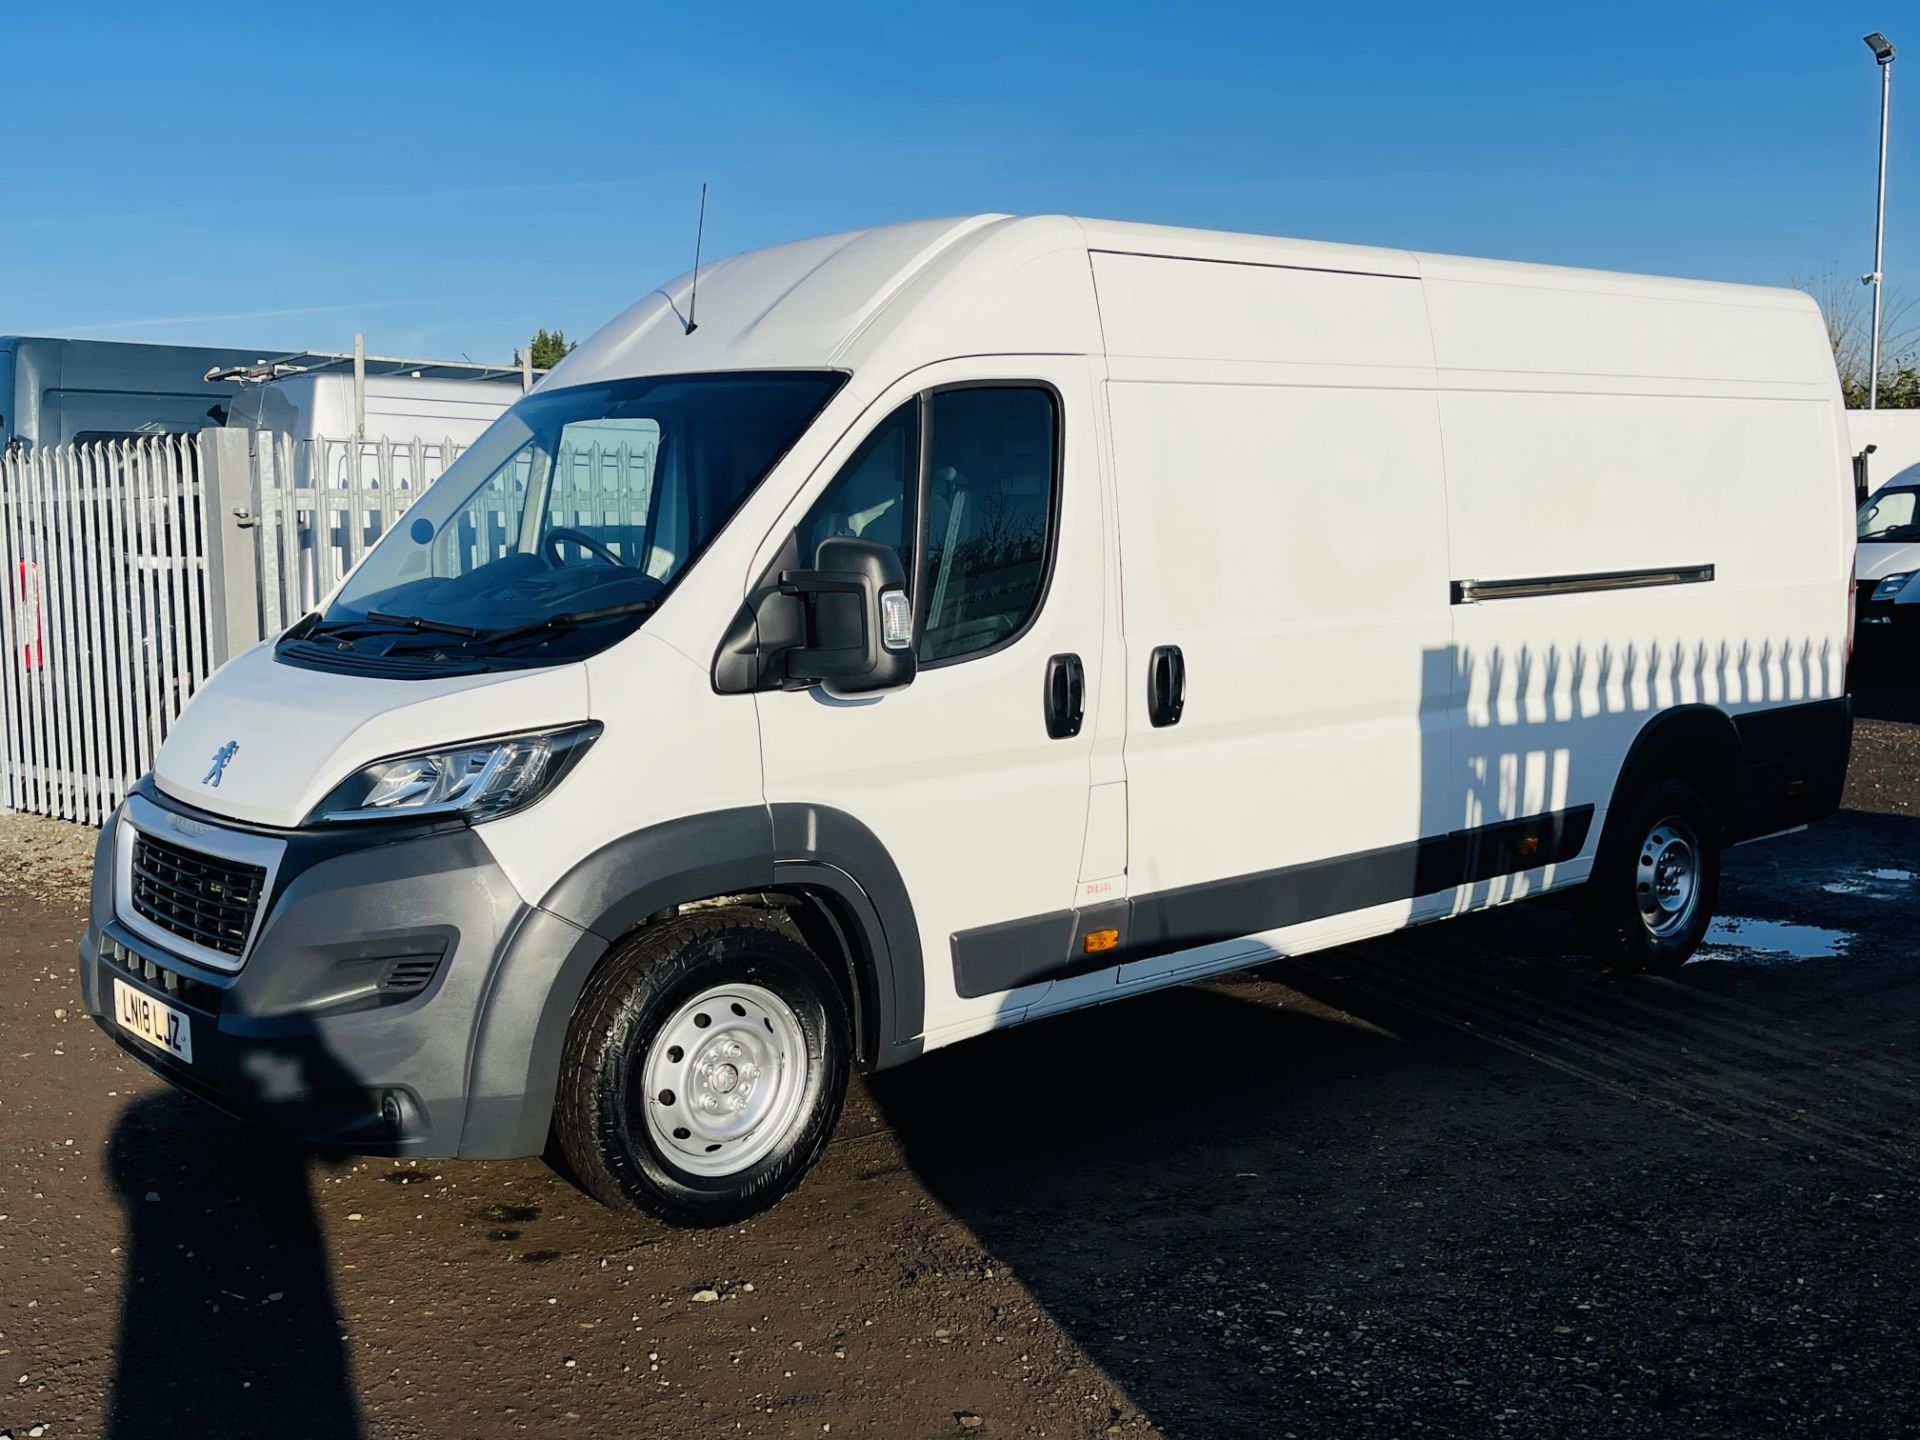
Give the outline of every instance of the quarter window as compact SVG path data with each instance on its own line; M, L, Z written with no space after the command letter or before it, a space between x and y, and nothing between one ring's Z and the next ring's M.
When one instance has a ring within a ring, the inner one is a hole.
M1054 508L1058 420L1053 392L1039 387L994 385L932 392L909 402L888 416L835 477L800 527L803 554L812 557L823 539L852 535L888 543L900 555L916 604L916 653L922 665L954 660L994 648L1018 633L1036 612L1044 591Z
M920 403L917 399L899 407L870 435L830 484L801 527L802 553L811 559L826 539L851 536L887 543L899 554L904 575L913 575L914 533L911 516L917 495L919 415Z

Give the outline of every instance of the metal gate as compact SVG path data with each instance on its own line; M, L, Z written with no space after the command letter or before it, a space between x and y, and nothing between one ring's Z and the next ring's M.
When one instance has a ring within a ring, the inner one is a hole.
M0 683L0 806L98 825L150 763L171 722L211 669L207 604L207 532L200 451L192 437L157 438L15 451L0 457L0 637L6 660Z

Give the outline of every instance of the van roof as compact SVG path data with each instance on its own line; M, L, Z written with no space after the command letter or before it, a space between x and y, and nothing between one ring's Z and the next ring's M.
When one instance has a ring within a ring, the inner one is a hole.
M889 351L905 370L940 357L991 353L1094 353L1103 348L1087 253L1106 251L1286 267L1625 294L1714 304L1806 309L1814 302L1799 291L1415 252L1405 250L1064 216L980 215L896 224L799 240L711 261L699 270L697 296L690 271L649 293L581 344L543 384L563 386L638 375L750 369L843 367L856 373Z

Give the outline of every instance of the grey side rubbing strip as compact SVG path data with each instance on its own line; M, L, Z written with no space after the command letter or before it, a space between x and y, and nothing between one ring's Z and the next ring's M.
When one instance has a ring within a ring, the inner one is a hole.
M1390 902L1409 899L1577 857L1585 845L1595 809L1590 804L1395 845L1146 895L1083 910L1065 910L953 934L950 945L956 990L963 998L975 998L1046 980L1066 978L1164 954ZM1119 929L1119 946L1088 954L1080 946L1086 931L1104 928Z
M1452 581L1450 602L1457 605L1504 599L1527 598L1713 582L1716 567L1707 565L1492 580L1465 579Z

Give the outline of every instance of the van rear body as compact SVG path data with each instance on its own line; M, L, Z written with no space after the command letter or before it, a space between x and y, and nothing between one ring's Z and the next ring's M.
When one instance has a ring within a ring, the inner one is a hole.
M979 216L812 239L725 260L672 284L615 318L472 446L316 613L222 669L180 718L154 768L103 833L80 971L87 1004L117 1041L181 1085L325 1143L385 1154L508 1156L559 1144L593 1193L681 1220L725 1222L797 1184L832 1127L848 1068L879 1069L996 1027L1513 900L1576 888L1595 950L1629 969L1672 968L1700 941L1724 846L1814 820L1837 807L1851 728L1845 685L1853 524L1843 403L1818 311L1791 292L1056 217Z
M450 440L461 447L473 442L522 395L519 377L510 372L497 379L455 379L372 373L362 381L361 413L356 417L354 379L350 373L332 372L292 375L244 386L230 406L228 424L307 442L321 439L338 440L361 433L370 440Z
M222 424L239 385L233 380L208 380L209 372L255 363L260 351L39 337L0 336L0 448L46 446L191 433Z

